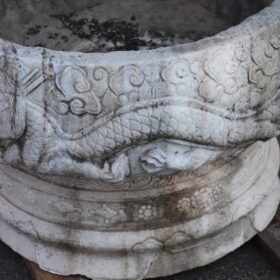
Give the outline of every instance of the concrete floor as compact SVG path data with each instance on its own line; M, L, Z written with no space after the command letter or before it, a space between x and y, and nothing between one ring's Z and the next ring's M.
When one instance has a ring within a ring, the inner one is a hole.
M280 272L278 272L270 265L261 252L257 248L255 243L251 241L237 250L212 264L205 267L196 269L169 277L161 278L155 280L280 280ZM23 263L22 258L10 250L7 246L0 242L0 280L31 280L30 275Z

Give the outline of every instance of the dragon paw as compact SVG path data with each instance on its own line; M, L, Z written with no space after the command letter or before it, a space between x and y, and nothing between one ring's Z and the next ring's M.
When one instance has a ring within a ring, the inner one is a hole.
M142 167L149 173L153 173L161 171L168 168L167 158L166 154L162 149L158 148L153 148L144 152L140 157L140 159L142 163Z
M111 165L107 162L105 163L104 167L104 171L105 171L102 179L108 182L112 183L116 183L124 180L125 178L129 173L130 172L129 167L129 162L128 158L126 154L122 154L118 156Z

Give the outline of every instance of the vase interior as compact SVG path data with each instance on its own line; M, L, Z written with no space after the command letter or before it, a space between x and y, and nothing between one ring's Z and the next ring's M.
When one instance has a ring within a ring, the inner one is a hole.
M1 38L30 47L44 47L55 50L90 52L100 52L134 50L143 50L180 44L196 41L216 34L238 24L247 17L256 13L272 2L265 0L177 0L85 0L75 1L67 0L49 1L24 0L20 1L14 0L1 0L0 4L1 20L1 27L0 34Z

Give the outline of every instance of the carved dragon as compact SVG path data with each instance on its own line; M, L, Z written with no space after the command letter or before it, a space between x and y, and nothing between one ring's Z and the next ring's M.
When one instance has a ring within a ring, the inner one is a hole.
M247 54L236 50L232 53L217 51L202 68L204 75L199 83L193 76L196 71L184 60L172 63L160 72L160 83L153 87L153 94L150 93L150 87L139 70L133 67L119 69L119 77L111 76L109 82L110 90L117 94L121 105L102 115L104 103L100 103L101 94L94 93L86 72L81 68L67 66L56 78L56 84L39 103L27 97L8 75L0 70L0 133L2 156L2 162L27 167L32 171L50 175L77 175L110 182L116 182L133 175L133 160L139 162L143 171L153 173L168 170L194 170L210 160L216 159L222 153L242 145L246 146L258 139L264 140L278 135L280 115L279 104L279 42L274 40L269 45L274 53L263 54L264 49L267 50L267 44L261 49L256 48L257 54L251 59L249 54L250 66L249 72L250 80L234 89L234 80L245 78L242 71L247 67ZM257 102L249 98L248 109L244 99L247 95L242 92L251 91L253 86L254 91L252 95L271 93L267 98L259 98ZM83 126L76 132L69 133L63 127L62 122L72 123L69 114L75 116L73 127ZM232 70L225 63L224 68L214 66L220 65L223 60L237 61L239 65ZM234 109L223 110L220 105L233 100ZM272 61L276 53L276 69L272 64L266 69L267 60ZM83 118L90 115L92 119L88 125L83 125ZM260 73L264 78L265 86L255 76ZM137 99L137 94L148 98ZM123 78L129 78L128 87ZM131 156L130 150L135 150L135 156ZM102 94L108 94L108 87ZM101 74L96 80L104 78ZM125 75L128 70L130 76ZM195 97L199 93L201 97Z

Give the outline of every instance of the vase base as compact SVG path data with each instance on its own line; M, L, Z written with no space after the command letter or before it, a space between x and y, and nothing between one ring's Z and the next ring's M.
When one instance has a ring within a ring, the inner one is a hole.
M274 139L264 143L256 143L222 167L201 177L200 181L207 182L207 190L199 191L195 190L192 196L202 198L207 194L211 193L210 183L217 174L221 175L214 183L220 191L218 195L222 195L223 204L216 204L208 199L205 204L205 208L200 208L200 216L192 218L185 218L179 223L175 223L171 226L167 223L165 227L128 230L99 230L89 227L80 227L76 219L76 227L71 223L65 225L35 212L31 213L16 205L21 197L19 193L21 189L17 187L15 176L11 177L12 183L5 177L0 188L0 238L15 251L27 259L39 265L40 268L56 275L81 275L90 279L114 280L154 278L173 274L208 264L220 258L239 247L258 233L266 228L275 214L280 200L280 184L278 176L279 158L279 147L277 141ZM179 192L183 187L188 188L190 183L175 184L170 195L174 192ZM179 198L177 205L178 211L187 205L186 199ZM9 171L6 167L0 166L1 177L7 175ZM55 189L55 193L63 200L63 193ZM43 204L34 206L35 210L43 210ZM44 186L43 182L39 187L43 197ZM74 208L66 208L76 212L77 203ZM28 199L32 202L32 197L29 192ZM194 201L189 193L193 208ZM200 200L200 207L205 200ZM19 183L24 184L23 178ZM49 278L54 280L63 278ZM48 187L49 192L53 188Z

